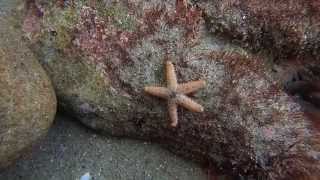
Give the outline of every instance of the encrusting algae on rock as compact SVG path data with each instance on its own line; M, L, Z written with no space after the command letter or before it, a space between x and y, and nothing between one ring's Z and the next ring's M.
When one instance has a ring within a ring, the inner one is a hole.
M59 99L60 107L73 115L90 128L116 136L144 139L160 142L175 153L203 163L209 162L220 171L238 177L251 177L255 179L311 179L320 175L320 160L319 133L305 115L300 105L283 91L277 75L273 71L266 57L254 55L241 48L218 40L210 33L203 17L203 10L184 0L171 1L143 0L100 1L99 8L86 1L75 1L75 6L57 7L54 0L46 1L36 1L44 12L44 16L41 20L41 38L31 41L31 46L52 79ZM194 113L179 107L179 126L173 128L167 127L168 112L163 101L146 95L142 90L145 86L164 83L163 64L169 54L176 68L176 76L181 82L201 80L206 80L206 88L192 95L206 110L201 113ZM67 33L72 40L67 48L58 48L55 37L60 35L49 33L57 28L64 19L50 21L49 16L73 9L76 15L72 22L73 26ZM119 7L127 12L120 14L128 14L135 23L127 23L135 27L126 28L116 25L111 13L104 16L100 11L114 6Z

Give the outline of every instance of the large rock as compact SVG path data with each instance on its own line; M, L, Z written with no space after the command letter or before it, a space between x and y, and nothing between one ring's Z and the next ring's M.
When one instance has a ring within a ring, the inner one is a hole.
M0 167L2 168L7 166L11 163L40 138L45 135L53 120L56 110L56 100L52 85L43 69L35 57L25 44L22 42L21 37L22 32L17 30L9 15L9 9L13 7L17 7L17 1L0 1L0 62L0 149ZM5 7L7 9L1 9Z
M320 66L319 62L320 38L320 27L319 23L320 17L320 5L319 1L313 0L266 1L262 0L247 1L245 0L230 0L222 1L200 0L195 2L204 10L205 19L210 32L214 33L252 50L259 53L263 52L273 59L272 63L281 64L282 68L279 72L286 85L287 92L298 95L310 103L317 105L320 97L313 95L319 92L319 89L314 87L320 86Z
M292 56L299 56L303 58L315 58L319 59L320 41L320 27L319 23L320 17L320 5L318 0L300 0L278 1L253 0L249 1L243 0L230 0L224 1L200 0L196 2L205 10L206 20L211 32L222 34L227 37L238 42L244 46L259 51L269 51L277 58L292 58Z
M41 29L25 28L28 37L32 37L32 48L37 54L53 81L59 100L60 107L77 117L84 124L103 133L134 138L147 139L160 142L173 151L186 157L203 162L207 161L229 174L259 178L277 179L294 177L311 179L319 176L320 168L320 141L318 133L293 99L283 92L278 82L278 77L274 74L268 61L261 57L254 56L240 48L216 40L207 30L200 9L186 4L184 0L170 1L138 1L84 1L78 2L72 1L57 5L54 1L39 1L31 3L24 22L26 28L39 10L44 17L38 17ZM146 95L143 91L144 86L159 84L165 85L164 78L164 62L168 57L175 63L179 82L200 79L207 80L207 87L192 96L206 108L204 113L191 113L179 107L179 124L177 128L170 128L165 101Z

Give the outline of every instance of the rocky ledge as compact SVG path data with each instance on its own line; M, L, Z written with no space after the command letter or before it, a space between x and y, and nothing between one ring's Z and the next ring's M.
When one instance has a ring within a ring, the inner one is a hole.
M61 108L74 116L87 126L100 132L117 136L151 140L163 144L177 154L202 162L208 162L228 174L264 179L289 179L293 177L303 179L312 179L320 176L320 143L319 133L305 114L299 104L282 90L279 74L274 71L275 65L268 58L252 54L244 49L218 40L208 29L208 23L204 17L205 10L184 0L170 1L144 0L102 1L87 0L79 1L55 1L29 0L26 5L22 27L31 47L47 71L54 84ZM206 87L190 96L205 107L203 113L190 112L182 108L178 109L179 125L175 128L171 128L165 102L143 92L144 87L157 84L165 87L164 64L169 58L175 66L179 83L201 79L206 81Z

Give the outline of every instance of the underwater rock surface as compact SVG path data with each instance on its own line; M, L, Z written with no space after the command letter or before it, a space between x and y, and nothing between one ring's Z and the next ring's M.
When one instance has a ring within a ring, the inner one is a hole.
M243 0L228 0L224 1L198 0L198 5L204 9L206 16L206 20L210 31L231 38L233 42L237 42L246 47L259 51L266 50L274 56L279 59L297 56L301 58L314 58L319 59L320 41L320 27L319 23L320 17L320 3L316 0L298 0L276 1L252 0L247 1Z
M253 55L240 48L221 42L211 35L207 28L201 9L182 0L172 1L143 0L129 1L64 1L39 1L28 3L23 28L30 41L31 46L50 76L54 84L61 108L70 113L90 128L116 136L151 140L163 144L176 153L197 161L210 163L229 174L265 179L310 178L319 177L320 163L320 142L319 135L294 99L283 92L277 76L272 71L272 66L267 59ZM201 79L207 81L207 87L192 95L195 100L204 106L205 112L195 114L179 107L179 123L177 128L170 128L166 102L145 94L143 88L150 85L165 85L164 62L169 59L175 64L179 83ZM29 28L31 24L38 24L40 28Z
M36 58L21 39L21 33L12 23L8 14L9 9L14 9L17 5L17 1L0 1L0 62L0 168L4 168L13 162L42 137L45 135L53 120L56 110L56 97L51 83L48 77ZM2 10L3 6L7 9Z

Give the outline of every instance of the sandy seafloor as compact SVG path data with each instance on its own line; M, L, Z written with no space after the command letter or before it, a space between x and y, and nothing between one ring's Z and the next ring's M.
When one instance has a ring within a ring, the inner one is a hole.
M208 180L206 172L197 164L179 157L168 151L156 144L134 140L102 136L97 134L93 131L88 129L70 118L59 115L56 119L46 138L38 145L33 148L32 153L22 158L14 165L0 172L0 180L76 180L89 171L93 180Z

